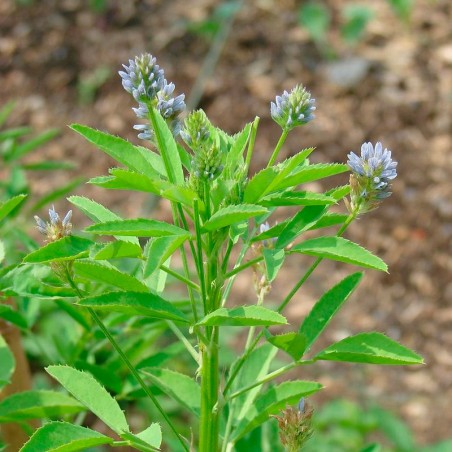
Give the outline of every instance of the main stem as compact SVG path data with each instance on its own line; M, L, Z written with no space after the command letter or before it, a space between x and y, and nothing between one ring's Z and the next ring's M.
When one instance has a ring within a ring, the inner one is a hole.
M208 342L207 344L200 343L201 357L201 408L199 438L199 452L217 452L219 445L219 420L218 405L219 383L219 364L218 349L219 331L218 327L207 326L205 331ZM222 283L220 276L220 272L219 254L215 246L213 232L209 232L207 238L206 253L205 304L206 314L210 313L219 308L221 297L221 289ZM206 218L210 218L210 189L208 182L204 184L204 193L206 209Z

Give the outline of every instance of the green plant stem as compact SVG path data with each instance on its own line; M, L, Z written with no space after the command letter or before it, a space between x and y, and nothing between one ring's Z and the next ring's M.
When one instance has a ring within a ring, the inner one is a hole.
M224 275L224 278L227 279L239 273L247 268L256 264L260 262L264 259L262 258L264 257L260 256L253 259L252 259L244 264L240 265L236 267L232 270Z
M284 143L288 135L289 131L284 129L283 129L282 133L276 146L274 151L273 152L267 165L267 168L273 165L275 162Z
M200 292L200 286L195 283L189 279L177 272L164 265L161 265L161 270L162 270L180 281L184 283L188 286L194 289L199 292Z
M252 352L264 334L264 330L261 330L251 344L245 350L243 354L237 363L227 381L223 391L224 397L232 384L241 368L251 352ZM318 257L282 302L277 308L277 312L281 313L296 293L324 258ZM342 235L354 219L357 217L358 209L355 209L355 211L351 212L344 223L338 231L336 235L338 238Z
M240 390L233 393L226 399L226 403L231 400L247 392L256 387L271 381L276 378L293 369L301 365L311 364L315 361L312 360L308 360L304 361L298 361L290 363L287 365L280 368L275 371L268 374L263 378Z
M201 408L199 438L199 452L217 452L219 443L219 420L218 405L219 383L219 360L218 351L219 331L219 327L206 327L205 330L209 345L199 344L201 352ZM206 258L206 302L207 314L218 308L221 298L221 282L219 272L220 267L219 262L219 252L214 239L214 232L207 233ZM206 208L205 214L206 220L210 218L211 213L210 204L210 189L209 182L204 182L204 201Z
M134 377L147 396L148 396L169 426L181 444L184 450L188 452L189 450L183 438L180 436L175 427L152 392L142 379L138 372L127 357L119 345L103 323L95 311L91 308L86 308L91 316L112 346L116 351L125 365L127 366ZM66 266L67 280L71 286L78 294L79 298L83 298L83 295L78 287L73 280Z
M193 358L198 365L199 363L199 354L191 344L179 328L171 321L167 321L167 323L169 327L180 341L183 343L187 350Z

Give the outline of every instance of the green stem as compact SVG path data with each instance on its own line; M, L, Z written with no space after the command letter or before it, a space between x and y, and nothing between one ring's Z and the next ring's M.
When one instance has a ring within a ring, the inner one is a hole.
M167 323L169 327L180 341L183 343L187 350L193 358L198 365L199 363L199 354L191 344L179 328L171 321L167 321Z
M161 265L161 270L162 270L180 281L184 283L188 286L198 291L199 292L201 287L189 279L179 273L164 265Z
M240 265L236 267L232 270L224 275L224 278L227 279L239 273L247 268L256 264L260 262L264 259L262 258L264 257L260 256L253 259L252 259L244 264Z
M276 160L283 145L288 135L289 131L284 129L283 129L282 133L276 146L274 151L273 152L267 165L267 168L273 165Z
M127 366L134 377L147 396L148 396L169 426L181 444L184 450L188 452L189 450L183 439L179 434L170 419L165 412L153 393L152 393L130 361L114 338L105 326L95 311L91 308L86 308L91 316L112 346L116 351L125 365ZM67 268L66 269L67 279L72 288L77 292L79 298L83 298L83 295L78 287L73 280Z

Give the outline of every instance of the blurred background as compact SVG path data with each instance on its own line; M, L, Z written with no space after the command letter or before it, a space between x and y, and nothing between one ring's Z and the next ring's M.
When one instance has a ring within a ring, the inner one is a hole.
M142 145L131 126L135 123L132 98L123 90L117 72L128 59L147 51L156 56L168 79L176 84L176 94L185 93L190 107L202 107L214 124L234 133L258 115L261 119L252 171L263 165L279 136L279 128L270 118L269 103L276 95L302 82L317 100L317 119L290 135L283 152L288 156L308 146L318 147L311 160L322 162L345 162L348 151L358 152L363 141L382 141L399 164L392 197L377 210L359 219L345 235L382 257L389 265L390 275L367 271L363 283L329 328L319 347L359 331L382 331L424 356L426 365L406 368L323 363L303 372L303 379L317 378L327 388L312 400L314 407L340 396L365 404L373 401L403 417L421 444L449 438L452 415L452 167L451 138L452 62L452 5L450 0L419 0L356 2L345 0L310 2L287 0L223 1L215 0L79 1L75 0L1 0L0 5L0 102L16 101L8 126L28 125L38 132L55 126L61 134L28 158L30 162L44 158L73 161L78 166L72 173L87 178L105 174L113 163L65 126L77 122L118 134ZM305 291L295 297L286 314L297 325L318 297L351 270L336 263L322 263ZM83 184L72 193L91 197L127 217L141 214L150 208L137 193L114 193ZM37 171L31 179L36 196L67 183L68 171L49 173ZM282 278L275 283L270 298L281 300L308 262L292 260ZM239 280L235 291L242 301L254 296L248 280ZM75 212L74 229L84 228L87 220ZM55 206L61 212L71 207L63 200ZM161 205L155 215L167 216L166 207ZM347 182L345 176L336 184Z

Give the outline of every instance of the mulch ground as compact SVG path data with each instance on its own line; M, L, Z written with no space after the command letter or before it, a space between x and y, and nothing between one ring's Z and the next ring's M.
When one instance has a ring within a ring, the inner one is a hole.
M389 265L390 275L367 271L362 285L331 325L323 340L323 345L355 332L379 330L424 355L426 365L409 368L325 364L303 371L303 378L318 378L327 388L313 403L340 396L375 401L399 413L413 429L419 442L426 443L449 437L452 420L452 246L452 183L451 122L452 53L451 32L452 4L447 0L417 0L409 25L399 22L385 2L371 2L375 15L363 39L355 46L347 46L339 36L340 10L347 1L325 1L331 8L333 24L328 36L335 59L326 59L324 50L314 45L297 21L297 1L260 0L246 3L237 15L219 61L207 83L200 103L212 121L233 133L257 115L261 120L253 165L256 170L268 156L280 132L269 116L269 102L283 90L303 82L317 100L317 120L291 134L284 151L289 154L310 146L317 146L312 161L344 162L350 150L358 151L363 140L382 141L400 163L392 197L374 212L363 217L345 234L382 257ZM192 31L195 25L209 18L216 3L212 0L185 1L179 0L114 2L99 14L76 0L36 1L25 7L11 0L0 2L0 103L14 99L17 103L10 125L30 125L39 131L51 127L61 127L61 135L39 152L41 157L70 159L80 166L76 172L88 177L105 174L113 162L79 138L65 126L78 121L136 141L132 99L122 90L117 72L123 62L146 50L154 54L179 93L189 93L211 44L208 38ZM317 297L351 269L325 262L303 292L297 295L287 312L295 324L299 323ZM129 217L149 208L137 194L114 194L90 186L76 190L78 194L90 196ZM275 285L269 299L280 299L309 262L291 259L287 270ZM68 181L67 172L53 175L37 174L34 183L37 195ZM241 297L253 297L247 281L237 281ZM82 217L76 214L75 219L83 225ZM310 188L322 190L322 186L314 184ZM69 208L61 201L60 210Z

